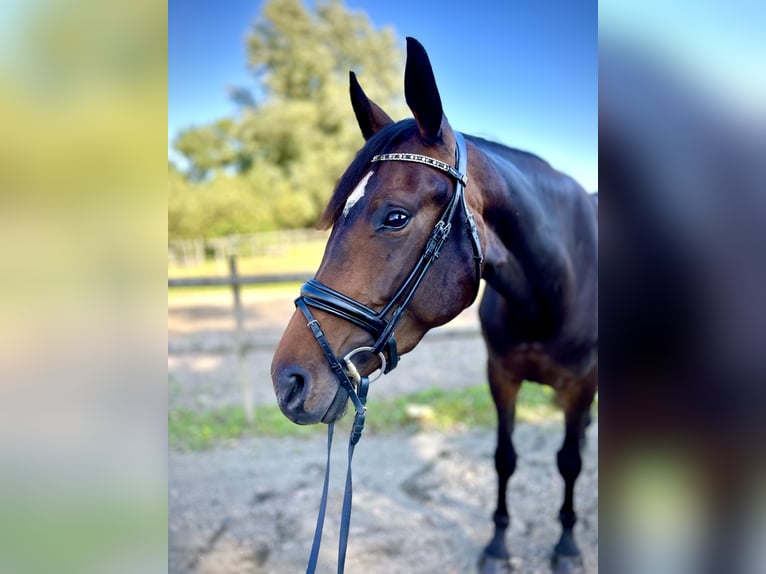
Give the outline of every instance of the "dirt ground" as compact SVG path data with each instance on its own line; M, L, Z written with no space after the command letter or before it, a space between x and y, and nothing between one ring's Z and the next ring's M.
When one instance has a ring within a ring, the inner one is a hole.
M479 553L491 536L496 487L493 457L495 438L493 431L466 430L447 433L365 435L356 450L354 461L354 507L347 563L347 572L384 573L475 573ZM169 573L176 574L292 573L305 571L321 492L326 448L324 437L280 439L256 438L198 453L169 452ZM202 409L240 402L233 342L230 294L176 297L168 303L168 342L169 406ZM560 532L557 518L563 487L554 460L563 435L559 419L545 424L518 424L513 438L520 458L508 492L512 517L507 539L516 573L550 572L548 558ZM374 400L432 387L459 388L483 382L486 357L473 308L449 324L428 334L416 350L403 358L400 368L370 388L370 416L374 416ZM245 292L248 355L247 366L256 404L275 404L269 373L271 355L293 308L290 297ZM577 537L588 573L597 573L598 530L598 422L589 428L583 470L576 487ZM334 572L346 460L347 422L336 429L328 510L318 572Z

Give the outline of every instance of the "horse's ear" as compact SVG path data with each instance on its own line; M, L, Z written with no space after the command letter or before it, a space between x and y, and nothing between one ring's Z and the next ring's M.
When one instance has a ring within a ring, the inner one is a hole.
M407 57L404 82L405 86L405 99L417 122L421 136L428 142L434 143L440 140L443 115L442 103L428 56L423 46L415 38L407 37Z
M363 136L367 140L378 131L387 125L393 123L393 120L376 104L372 100L368 99L357 80L354 72L350 71L349 75L350 87L350 97L353 109Z

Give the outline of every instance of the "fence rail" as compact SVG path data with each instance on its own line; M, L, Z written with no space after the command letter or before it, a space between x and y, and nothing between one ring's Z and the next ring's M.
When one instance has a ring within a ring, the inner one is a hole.
M235 255L230 255L228 259L229 267L229 275L224 277L168 278L168 287L225 286L230 286L232 290L235 327L235 343L238 361L238 372L244 412L247 421L251 423L254 419L254 404L246 361L246 350L244 331L244 315L240 293L240 286L251 284L267 284L291 282L303 282L309 278L310 273L296 273L250 276L239 276L237 269L237 259Z
M228 276L216 277L172 278L168 278L168 287L186 287L209 286L235 286L258 284L272 284L294 282L303 282L310 278L310 272L298 273L244 276L228 274Z
M298 229L294 230L285 230L203 239L172 240L168 241L168 260L170 264L187 267L201 264L210 257L221 262L231 255L237 255L241 257L250 257L284 250L286 246L321 240L325 243L330 232L308 229Z

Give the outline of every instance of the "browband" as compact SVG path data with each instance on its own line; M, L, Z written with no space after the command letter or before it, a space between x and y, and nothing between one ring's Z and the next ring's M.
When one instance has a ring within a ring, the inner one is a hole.
M388 161L401 161L419 163L433 167L442 171L448 174L460 182L465 187L468 183L468 179L466 174L461 173L451 165L431 157L418 154L408 153L397 152L391 153L380 154L373 156L371 162Z

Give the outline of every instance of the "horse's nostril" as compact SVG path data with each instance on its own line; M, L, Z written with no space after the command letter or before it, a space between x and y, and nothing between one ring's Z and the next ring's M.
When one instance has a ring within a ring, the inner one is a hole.
M287 401L291 403L293 399L302 395L305 384L305 377L298 373L293 373L288 375L287 380Z
M300 374L295 373L288 376L288 383L292 386L298 386L302 387L305 381L304 377Z
M283 406L291 409L295 409L300 407L305 399L309 379L307 373L298 367L285 369L279 378L280 383Z

